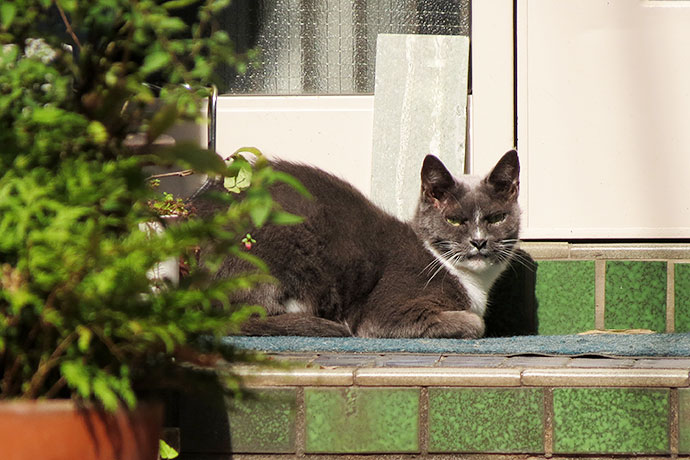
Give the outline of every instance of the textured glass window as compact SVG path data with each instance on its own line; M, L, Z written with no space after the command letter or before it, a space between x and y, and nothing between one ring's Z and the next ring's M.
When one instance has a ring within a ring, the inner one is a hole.
M303 94L352 94L373 93L376 38L379 33L459 35L470 35L470 0L234 0L220 21L241 49L256 46L262 50L261 65L242 76L226 74L224 92L239 94L298 95Z

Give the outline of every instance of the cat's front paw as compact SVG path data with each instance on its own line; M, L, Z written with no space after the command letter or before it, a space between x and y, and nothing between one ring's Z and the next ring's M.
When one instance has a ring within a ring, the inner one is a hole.
M483 337L485 330L485 326L483 318L476 314L469 311L443 311L438 314L438 321L432 331L433 337L446 338L454 338L473 339Z

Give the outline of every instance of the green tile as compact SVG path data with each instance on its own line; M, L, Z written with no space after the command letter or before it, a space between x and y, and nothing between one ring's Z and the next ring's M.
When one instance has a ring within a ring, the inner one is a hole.
M612 261L606 263L606 298L605 327L611 329L626 329L643 328L661 332L665 331L666 317L666 277L667 271L665 262Z
M690 332L690 263L682 263L680 264L675 264L674 270L675 274L674 290L675 294L675 332Z
M306 388L305 393L306 421L306 451L310 453L364 453L419 452L419 389L369 388Z
M669 435L669 389L606 388L555 388L553 392L553 444L555 453L572 453L595 454L617 453L630 454L636 453L653 454L670 452Z
M569 334L595 329L595 268L594 261L541 261L538 263L536 293L538 301L538 331L540 335Z
M258 453L279 453L295 451L295 435L296 393L295 389L267 389L253 391L241 400L233 400L229 403L230 407L229 416L232 448L233 452Z
M543 452L543 425L544 401L543 390L539 388L490 389L486 388L429 388L429 452L472 452L531 453Z
M679 453L684 454L690 453L690 389L686 388L684 389L678 389L679 403L678 419L679 425Z

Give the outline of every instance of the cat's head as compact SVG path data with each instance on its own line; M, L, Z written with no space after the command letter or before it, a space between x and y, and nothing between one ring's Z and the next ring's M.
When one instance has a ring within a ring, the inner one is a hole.
M439 159L430 155L425 158L421 173L421 196L413 223L415 230L429 248L456 267L481 272L509 260L513 254L519 236L520 212L517 200L519 189L519 160L516 150L511 150L504 155L486 177L464 176L455 179Z

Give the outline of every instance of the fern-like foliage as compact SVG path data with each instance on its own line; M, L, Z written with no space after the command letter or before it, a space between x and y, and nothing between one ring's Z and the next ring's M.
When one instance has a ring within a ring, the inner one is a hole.
M235 330L256 307L230 304L228 294L269 278L265 271L229 279L214 276L214 257L202 265L194 257L195 248L214 241L216 262L229 255L241 256L242 240L260 215L262 223L280 215L265 188L278 179L267 165L254 171L246 194L224 196L227 211L203 218L191 216L156 235L141 230L143 224L159 218L147 204L154 198L142 169L147 165L176 165L199 173L236 178L239 168L227 166L216 153L191 145L150 149L158 137L180 120L200 121L201 106L215 80L213 69L222 64L242 72L254 55L237 53L227 35L212 19L229 2L221 0L2 0L0 7L0 398L37 398L68 397L98 402L109 409L135 405L139 388L174 384L189 371L215 367L223 355L230 361L244 358L231 350L220 348L217 339ZM153 288L147 275L157 262L171 258L184 259L190 270L178 285L162 282ZM193 6L198 13L193 25L181 20L175 12ZM140 149L129 148L126 139L135 134L145 139Z

